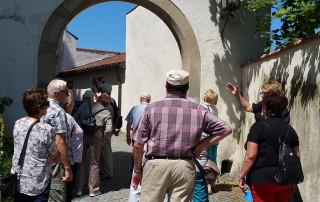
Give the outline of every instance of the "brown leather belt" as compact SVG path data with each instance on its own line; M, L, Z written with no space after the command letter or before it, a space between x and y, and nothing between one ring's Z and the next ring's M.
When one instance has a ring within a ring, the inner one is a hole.
M174 157L176 156L147 156L149 157L145 157L149 160L157 159L161 159L176 160L181 160L179 159L184 160L190 160L194 159L190 156Z

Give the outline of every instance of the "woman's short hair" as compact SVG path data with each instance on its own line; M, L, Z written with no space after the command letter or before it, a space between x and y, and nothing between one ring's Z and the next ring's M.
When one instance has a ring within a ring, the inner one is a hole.
M187 93L187 92L189 88L189 83L182 85L173 85L167 82L166 81L166 86L167 92L183 94Z
M266 116L271 117L279 117L283 119L284 119L283 115L283 111L286 109L288 104L288 100L284 94L274 91L268 91L270 92L266 92L263 94L262 103L263 107L265 110L264 112Z
M100 95L97 101L101 103L102 103L102 105L106 107L106 106L110 104L110 98L111 100L110 95L106 94L108 93L104 93Z
M54 93L60 90L63 90L64 88L67 84L65 81L59 79L55 79L53 80L49 83L47 87L47 91L49 95L54 95Z
M65 103L63 106L64 109L66 110L71 104L72 103L74 102L73 91L70 89L68 89L68 94L69 94Z
M214 91L211 89L209 89L205 92L204 97L205 102L206 102L212 105L216 105L218 100L218 94Z
M44 89L33 87L24 92L23 96L23 100L22 100L24 108L28 115L28 116L37 114L40 112L39 109L43 109L45 106L49 106L48 95Z
M262 85L262 88L270 91L274 91L279 93L283 93L281 84L275 80L270 80L266 82Z

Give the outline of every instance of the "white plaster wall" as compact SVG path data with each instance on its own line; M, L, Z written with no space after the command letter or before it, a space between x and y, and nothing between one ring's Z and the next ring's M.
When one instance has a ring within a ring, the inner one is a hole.
M241 79L241 71L240 64L263 53L263 41L258 37L254 36L254 17L241 9L235 12L235 18L230 18L225 30L223 39L219 36L226 19L220 19L219 12L219 5L220 1L190 1L172 0L184 14L189 21L195 33L200 50L201 62L201 98L206 90L211 88L219 94L218 108L219 112L219 117L229 123L235 132L219 144L218 159L220 166L223 159L230 159L235 162L232 171L237 171L239 163L239 147L238 143L240 132L239 128L240 110L239 105L233 97L226 91L225 86L227 82L232 82L240 85ZM174 43L171 35L169 29L164 29L158 25L159 18L154 18L152 13L148 12L141 12L145 9L139 8L127 15L127 69L126 74L132 76L132 82L134 87L127 81L130 86L125 92L130 93L131 97L136 100L137 105L139 102L139 92L145 90L152 89L151 93L154 99L153 91L162 96L156 97L156 99L162 99L164 94L164 82L161 81L169 67L167 63L171 64L179 60L180 63L180 56L174 56L170 50L170 55L163 57L162 52L167 52L167 48ZM128 105L124 104L125 111L129 110L133 104ZM147 84L144 84L144 79L147 75ZM154 62L148 64L149 60ZM133 15L138 16L133 19ZM159 82L160 87L156 87ZM158 57L162 60L157 61ZM172 39L168 39L169 35ZM166 57L170 57L169 61ZM204 103L201 99L200 103ZM140 72L144 73L142 76Z
M250 103L260 101L261 98L259 92L262 84L270 78L276 79L281 81L289 101L290 115L291 119L290 123L296 131L299 137L300 143L301 159L305 177L304 182L299 185L300 192L304 201L320 201L320 183L319 179L320 173L319 167L320 163L320 152L319 148L320 142L320 138L319 134L320 128L320 91L319 87L320 81L320 71L319 67L320 59L319 53L320 47L320 38L319 38L279 53L275 55L251 64L243 68L242 82L243 88L243 95ZM253 114L247 113L243 113L244 119L242 123L242 138L240 142L242 146L246 139L250 126L255 122ZM243 151L241 157L243 160Z
M22 93L29 88L37 85L37 62L39 42L44 26L52 12L54 7L55 9L63 0L47 1L27 0L29 1L13 0L8 1L4 0L0 0L0 28L1 32L0 47L0 96L6 96L12 98L14 101L13 105L8 109L6 111L4 115L6 127L6 134L11 134L13 129L14 121L26 115L22 105Z
M57 58L56 74L57 74L62 71L83 65L109 57L113 56L115 54L105 52L85 51L76 49L76 40L70 33L65 30L64 30L58 45Z
M140 94L145 91L151 93L151 102L163 99L165 96L165 76L166 72L172 69L182 69L181 58L178 46L172 34L167 26L155 15L148 10L142 7L138 7L127 15L126 22L126 80L123 86L123 109L122 113L125 118L133 106L140 104ZM121 130L125 130L125 122L124 126Z
M66 78L62 78L63 80L68 81L73 81L73 85L74 93L75 93L74 97L76 101L80 101L84 92L85 89L91 88L91 78L94 78L104 76L104 79L105 83L108 83L112 85L112 92L111 97L115 99L118 104L119 102L119 98L118 100L119 93L118 82L117 78L116 73L113 69L108 69L106 70L96 71L92 72L88 72L84 74L76 74L75 76L71 76ZM121 76L121 80L124 80L124 69L119 70Z

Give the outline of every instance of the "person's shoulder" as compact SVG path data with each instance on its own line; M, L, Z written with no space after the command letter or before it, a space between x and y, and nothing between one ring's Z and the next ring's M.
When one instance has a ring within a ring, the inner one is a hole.
M42 132L49 133L53 132L52 131L52 126L47 123L43 122L40 122L36 124L37 130L41 132L42 133L39 134L43 134Z
M149 103L149 105L147 107L151 108L159 106L163 106L164 104L163 103L167 100L163 99L161 100L155 101L151 103Z
M263 123L267 123L265 121L267 120L262 120L264 121L257 121L254 123L253 124L250 129L250 131L253 130L260 130L265 124Z

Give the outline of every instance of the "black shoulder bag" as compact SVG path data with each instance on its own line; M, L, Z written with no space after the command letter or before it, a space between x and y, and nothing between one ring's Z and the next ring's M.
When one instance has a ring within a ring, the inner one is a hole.
M14 196L17 191L18 180L17 179L17 173L13 173L13 174L9 171L3 175L1 181L1 197L4 198L9 198L14 197ZM39 121L35 121L30 127L27 133L21 153L19 158L18 165L19 166L21 171L22 171L24 160L24 159L26 152L27 145L30 133L32 129L35 124L39 123Z
M271 130L277 138L279 142L280 145L278 153L277 151L275 152L279 154L279 161L278 165L279 169L279 173L275 174L275 179L279 185L283 186L293 184L298 184L304 181L304 176L301 164L300 158L295 154L293 149L289 146L287 141L288 135L290 128L290 123L285 137L284 136L278 137L273 129L266 123L262 121L262 123L266 126L271 129Z
M84 119L81 123L81 127L84 133L88 134L92 134L93 135L98 128L96 125L96 121L95 116L99 113L107 109L105 109L105 108L98 111L94 113L92 113L91 109L91 105L89 102L90 115Z
M119 113L119 109L117 105L115 100L112 98L111 97L110 104L113 109L114 114L113 121L114 126L116 129L120 129L121 128L123 123L122 118L122 116L117 113Z

